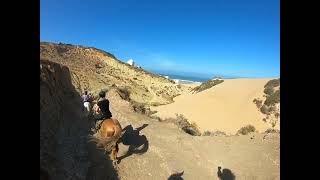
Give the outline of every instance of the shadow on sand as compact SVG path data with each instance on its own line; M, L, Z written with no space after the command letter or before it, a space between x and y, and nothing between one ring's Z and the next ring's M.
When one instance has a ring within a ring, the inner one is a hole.
M123 144L129 146L128 150L126 154L120 157L118 157L118 163L120 163L122 159L123 159L132 155L133 154L140 154L146 153L149 147L149 143L145 135L140 135L139 132L143 129L149 125L147 124L145 124L140 127L135 129L133 129L132 125L129 125L124 128L123 131L125 131L120 140ZM141 148L139 147L144 146Z
M95 143L93 142L89 142L89 158L90 166L89 166L87 175L86 180L103 180L108 179L113 180L117 180L119 179L117 170L114 167L110 158L110 156L105 153L104 149L101 149L97 148Z
M219 165L217 175L220 180L235 180L235 176L230 169L228 169L224 168L221 172L221 168Z
M169 180L183 180L182 174L183 176L184 172L183 170L181 173L175 173L171 175L168 179Z

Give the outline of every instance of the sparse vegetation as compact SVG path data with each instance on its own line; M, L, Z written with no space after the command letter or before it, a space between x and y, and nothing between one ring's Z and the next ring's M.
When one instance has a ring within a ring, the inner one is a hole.
M157 106L164 105L158 102L151 102L150 105L153 106Z
M274 127L280 116L279 109L278 111L276 103L280 103L280 78L279 79L275 79L268 81L264 87L265 88L264 91L265 95L263 96L266 98L264 102L262 104L262 100L256 99L253 100L253 101L257 106L262 113L266 115L267 115L266 118L261 119L266 123L269 118L269 116L274 115L274 118L272 118L276 120L270 120L270 122L272 125L272 127ZM275 88L275 87L279 87L276 91Z
M276 129L274 129L270 128L266 130L265 133L280 133L280 131Z
M99 69L104 67L105 66L101 63L96 63L95 66L95 68Z
M118 93L122 99L128 101L132 106L135 112L147 115L149 116L155 113L157 112L155 111L151 111L149 107L148 107L143 103L137 102L131 99L130 96L130 92L129 87L125 87L127 86L123 87L116 87Z
M264 89L264 93L267 95L272 95L273 93L273 88L271 87L267 87Z
M145 104L133 101L132 99L130 102L132 105L135 112L147 115L147 116L151 116L153 114L157 112L158 111L151 111L150 108L145 105Z
M221 131L206 131L201 135L204 136L226 136L226 133Z
M268 106L264 105L262 105L260 109L260 111L264 114L268 114L266 115L270 114L270 112Z
M60 56L67 52L68 50L69 52L70 47L68 47L68 46L64 44L60 44L60 46L57 46L56 49L58 53Z
M265 87L264 92L266 95L266 99L264 103L264 104L268 106L272 106L276 104L276 103L280 103L280 87L278 90L274 91L274 88L278 86L280 86L280 79L274 79L269 81L268 81L264 87Z
M162 121L159 117L159 121L164 122L171 122L175 124L185 132L191 135L196 136L201 136L201 133L198 127L195 122L190 123L182 114L176 114L176 118L167 118L163 120Z
M248 134L252 132L256 132L254 131L256 130L254 126L250 125L246 125L248 126L242 127L242 128L238 130L237 134L247 135Z
M214 79L215 80L210 80L205 82L198 86L192 89L192 91L199 92L203 91L212 87L223 82L224 82L224 80Z
M131 101L130 96L130 91L128 87L117 87L117 90L121 98L127 101Z
M261 109L262 103L263 101L259 99L255 98L257 99L254 99L253 101L259 109L260 107Z
M275 103L280 103L280 90L278 90L276 91L268 96L267 96L265 101L264 104L269 106L272 105L277 104Z
M280 86L280 77L279 79L275 79L268 81L264 87L266 88L269 87L273 88L279 86Z

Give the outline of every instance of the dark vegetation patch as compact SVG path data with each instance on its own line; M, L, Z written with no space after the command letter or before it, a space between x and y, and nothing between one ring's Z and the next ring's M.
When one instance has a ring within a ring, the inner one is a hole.
M200 85L192 89L192 91L197 92L197 93L208 89L214 86L223 82L224 82L224 80L214 79L212 80L211 80L204 82Z

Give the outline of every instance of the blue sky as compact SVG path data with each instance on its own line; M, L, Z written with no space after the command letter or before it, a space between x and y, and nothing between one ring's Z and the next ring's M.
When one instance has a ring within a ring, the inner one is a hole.
M138 64L145 69L159 72L194 75L210 77L216 75L224 75L244 77L280 77L280 0L169 0L93 0L89 1L77 0L40 0L40 41L61 42L95 47L114 54L119 60L126 61L131 58Z

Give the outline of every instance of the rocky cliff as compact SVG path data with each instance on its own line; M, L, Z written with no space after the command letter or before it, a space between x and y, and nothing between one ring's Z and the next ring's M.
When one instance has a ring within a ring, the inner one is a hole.
M72 80L68 68L62 65L48 61L42 60L40 62L40 167L45 174L48 174L51 180L74 179L85 179L88 167L88 156L87 137L89 130L88 122L84 117L81 99L75 88L72 84Z

